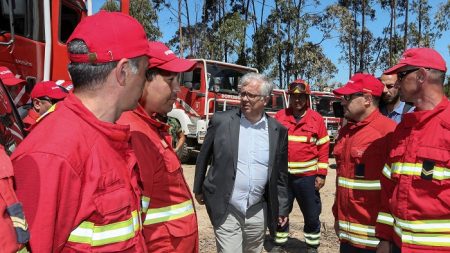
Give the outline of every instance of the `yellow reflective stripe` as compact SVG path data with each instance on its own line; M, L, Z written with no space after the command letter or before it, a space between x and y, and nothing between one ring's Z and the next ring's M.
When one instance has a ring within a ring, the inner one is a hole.
M55 111L56 107L56 104L53 104L48 110L35 120L37 121L35 122L39 122L40 121L49 114Z
M377 221L378 223L382 223L386 225L393 226L394 222L394 217L391 215L387 213L383 212L379 212L378 214Z
M393 175L394 174L405 175L420 176L422 172L422 166L424 166L420 163L406 163L396 162L391 165ZM438 180L443 180L450 179L450 169L449 169L445 167L439 167L435 166L433 169L433 179Z
M141 200L141 204L142 208L141 211L142 213L146 213L148 209L150 202L150 198L145 196L142 196Z
M288 167L291 168L303 168L310 167L317 164L318 160L319 159L313 159L313 160L302 162L288 162Z
M390 169L389 165L385 164L383 169L382 172L382 173L386 178L391 179L391 167Z
M308 137L306 136L299 136L289 135L288 137L288 141L299 142L308 142Z
M24 247L18 251L16 252L19 253L29 253L29 252L26 247Z
M319 245L320 243L320 232L318 233L304 233L305 242L310 245Z
M375 227L373 226L366 225L354 223L346 221L341 221L340 219L339 224L339 228L344 231L358 234L362 235L371 236L375 236Z
M288 171L291 174L298 174L305 173L311 171L317 171L317 165L313 165L313 166L305 168L297 169L293 169L289 168Z
M423 233L419 233L407 232L403 231L399 226L394 225L394 230L396 233L401 239L402 243L406 243L410 244L426 246L446 246L446 247L450 246L450 234L446 234L426 233L428 234Z
M435 233L439 232L450 233L450 220L419 220L409 221L400 219L397 217L395 217L395 225L400 227L400 228L414 232L422 232Z
M330 141L330 139L328 135L318 140L316 143L317 146L322 145Z
M147 212L144 223L144 225L148 225L163 222L169 221L185 217L189 215L194 213L193 204L191 200L187 200L187 201L174 205L166 207L158 208L150 208Z
M21 229L25 231L28 229L28 225L25 219L15 216L10 216L11 221L12 219L13 226Z
M138 212L134 210L131 214L131 218L127 220L106 225L95 225L94 223L87 221L82 222L76 229L72 231L69 237L68 241L78 243L83 243L88 244L92 246L100 246L113 243L122 242L134 237L136 233L140 228L139 223Z
M363 180L351 179L342 177L338 177L338 186L344 187L345 188L361 190L379 190L381 189L381 185L379 180Z
M357 235L340 231L339 234L339 238L347 240L355 244L363 245L371 247L375 247L378 245L379 241L376 237L365 236Z
M324 163L318 162L320 163L317 163L318 168L321 169L328 169L328 163Z

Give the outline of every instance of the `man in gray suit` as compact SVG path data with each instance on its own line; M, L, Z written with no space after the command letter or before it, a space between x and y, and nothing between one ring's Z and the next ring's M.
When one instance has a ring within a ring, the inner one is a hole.
M243 76L240 81L241 109L216 113L210 122L206 136L197 160L193 193L200 204L205 204L215 232L217 249L220 253L260 253L263 247L265 231L267 226L273 237L277 226L286 224L288 214L287 187L287 129L275 120L264 113L264 107L268 103L273 87L272 83L262 74L250 73ZM212 157L212 163L207 172L207 168Z

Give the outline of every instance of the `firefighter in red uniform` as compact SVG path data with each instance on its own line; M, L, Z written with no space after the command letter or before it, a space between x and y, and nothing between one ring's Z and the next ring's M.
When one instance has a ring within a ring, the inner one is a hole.
M340 241L340 253L365 253L374 252L379 242L375 235L375 225L379 209L381 169L387 156L386 145L390 136L395 127L395 122L381 114L378 109L378 105L384 86L381 82L372 75L364 74L354 74L345 86L333 91L337 96L342 96L341 102L344 108L344 116L349 122L340 129L338 138L333 152L336 159L337 168L336 189L336 196L333 208L333 214L335 218L335 229Z
M279 111L274 117L288 129L288 164L290 195L289 193L290 209L292 210L294 198L297 200L304 217L304 235L307 246L307 252L316 252L320 242L320 222L319 218L321 211L321 202L319 190L324 186L328 165L329 143L329 138L323 117L318 113L309 108L308 103L309 97L311 93L309 85L305 81L298 79L289 85L288 90L290 102L289 108ZM288 241L289 223L286 223L286 225L278 228L276 234L275 243L278 245L283 245Z
M396 125L394 121L382 115L377 108L384 88L383 84L373 76L368 74L354 74L346 85L333 91L336 95L341 96L341 100L344 110L344 117L349 121L339 132L334 151L337 166L336 193L335 202L333 206L333 212L335 219L335 227L336 233L340 240L340 253L374 253L379 241L375 236L375 228L376 220L379 209L380 189L380 177L387 154L386 145Z
M28 111L28 115L23 119L23 122L27 131L30 131L32 127L41 116L45 113L55 104L66 97L68 93L66 89L60 86L54 81L44 81L36 84L30 94L32 101L32 108Z
M28 252L24 244L28 242L29 238L28 228L21 205L18 201L13 188L13 170L11 162L2 145L0 145L0 236L0 246L1 252L9 253L12 252Z
M28 93L25 91L27 82L24 80L16 77L11 71L11 70L6 67L2 66L0 66L0 78L5 85L11 95L12 98L15 106L20 110L20 107L26 105L30 97Z
M12 157L18 198L23 204L25 214L30 225L30 246L33 253L68 252L147 252L141 228L140 211L140 191L135 170L136 160L128 142L130 135L129 126L114 124L123 112L134 109L141 95L145 82L145 73L148 63L148 43L144 29L137 20L125 14L101 11L100 13L84 18L75 29L68 41L68 50L70 62L68 67L74 86L74 92L69 94L64 101L58 103L58 108L41 121L13 153Z
M384 167L382 180L381 209L377 218L376 235L381 241L377 252L432 253L450 252L450 103L443 90L443 84L445 79L446 63L440 54L431 48L412 48L405 51L398 64L383 73L388 74L397 74L401 99L414 104L416 111L404 115L402 120L396 129L389 147L389 158Z
M168 132L169 126L161 121L157 120L157 114L165 115L171 110L179 92L178 73L186 71L194 66L195 62L177 58L175 54L162 43L158 42L149 42L149 68L147 72L147 82L138 108L131 112L124 113L118 123L129 124L131 128L131 143L136 153L143 192L142 198L144 235L149 252L194 253L198 252L198 229L196 215L190 189L184 177L182 168L176 153L172 148L170 135Z

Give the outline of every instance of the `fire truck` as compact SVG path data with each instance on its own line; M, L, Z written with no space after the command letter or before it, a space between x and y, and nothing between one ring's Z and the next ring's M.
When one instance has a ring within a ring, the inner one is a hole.
M238 84L240 79L244 74L252 72L257 73L257 69L234 64L202 59L191 59L197 63L194 68L189 72L182 73L180 78L181 90L179 93L175 108L169 113L169 116L176 118L179 122L187 138L182 149L179 153L180 160L185 163L198 152L206 134L209 119L218 111L224 111L236 108L239 108L240 101ZM284 90L275 89L269 102L266 107L266 112L271 115L286 107L287 96Z
M0 0L0 66L8 67L17 77L26 80L26 84L10 87L5 87L1 84L0 104L4 104L4 108L10 108L1 111L0 134L1 144L7 145L6 150L14 147L23 139L24 133L22 129L21 117L25 116L27 110L23 108L29 101L29 95L36 82L51 80L70 80L67 69L68 61L66 45L67 40L81 19L93 13L93 0L60 0L56 1L44 0ZM129 5L129 0L113 1L121 12L128 13ZM102 6L107 0L96 0L95 4ZM15 105L11 107L9 103Z

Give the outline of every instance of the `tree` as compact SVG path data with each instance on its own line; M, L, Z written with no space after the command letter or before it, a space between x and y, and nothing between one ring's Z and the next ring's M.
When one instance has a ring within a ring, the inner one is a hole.
M161 1L154 1L154 2L147 0L130 0L130 15L137 19L143 26L149 40L158 40L162 35L162 34L157 24L158 18L157 11L159 10L155 7L161 3Z

